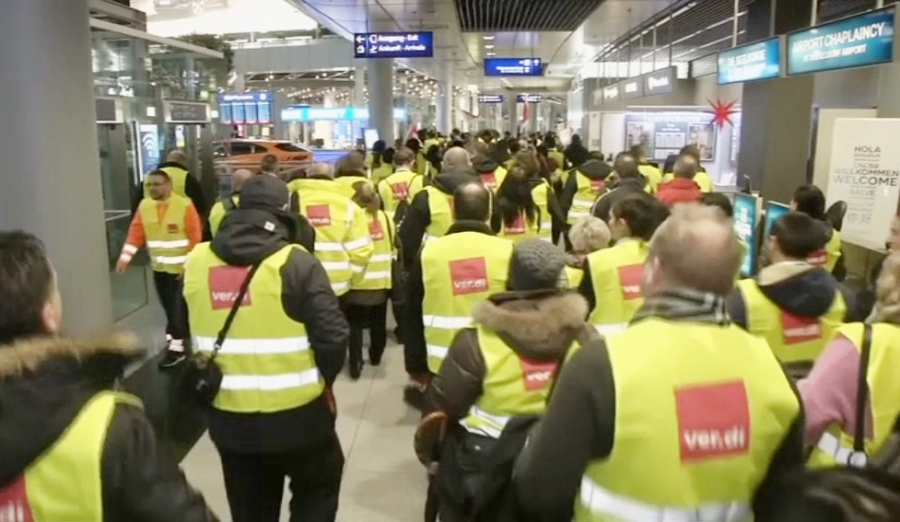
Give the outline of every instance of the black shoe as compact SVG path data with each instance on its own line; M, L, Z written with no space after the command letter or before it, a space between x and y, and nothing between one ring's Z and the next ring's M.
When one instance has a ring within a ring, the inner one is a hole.
M349 372L351 379L355 381L359 379L362 372L363 364L360 360L360 362L351 362L349 366Z
M382 359L382 355L374 356L370 353L369 358L370 358L370 362L372 366L380 366Z
M404 387L403 396L404 402L411 407L424 413L426 404L426 391L420 387L412 384L409 384Z
M165 355L158 365L160 369L170 369L175 367L182 363L186 359L186 355L184 352L180 352L169 350L167 350Z

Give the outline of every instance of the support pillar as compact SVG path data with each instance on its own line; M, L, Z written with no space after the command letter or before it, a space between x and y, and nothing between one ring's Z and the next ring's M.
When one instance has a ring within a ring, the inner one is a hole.
M453 96L453 87L449 71L444 71L438 82L438 91L436 113L436 127L438 132L449 135L453 126L452 118Z
M362 66L356 65L354 72L354 85L350 95L351 107L358 108L366 107L365 93L366 77L366 68ZM362 122L355 120L351 123L353 134L356 139L363 139Z
M784 203L789 202L796 187L806 182L810 150L812 110L814 90L814 75L808 75L743 84L741 143L738 164L738 184L743 185L743 176L748 176L754 190L760 191L763 196ZM759 0L750 5L746 41L753 41L809 26L811 14L811 2L786 2L774 0Z
M0 54L0 68L5 78L0 99L0 122L27 122L27 125L5 125L0 140L0 157L5 158L2 172L3 188L0 192L0 226L3 230L20 229L37 235L44 243L55 268L65 307L63 327L67 334L81 335L109 330L113 321L110 282L111 269L106 240L93 87L88 0L28 0L0 0L0 45L8 50ZM64 143L48 155L46 148L48 136L65 136Z
M368 59L367 73L368 71L369 116L368 127L378 129L379 138L389 144L393 143L394 139L393 108L393 84L394 80L393 59Z

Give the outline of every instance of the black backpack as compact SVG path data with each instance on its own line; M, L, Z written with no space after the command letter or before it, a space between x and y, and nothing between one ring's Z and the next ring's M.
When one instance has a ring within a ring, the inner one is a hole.
M289 207L291 216L296 219L296 233L294 238L294 242L301 245L310 253L314 253L315 249L316 232L314 227L309 223L307 219L300 211L300 196L298 191L291 193Z

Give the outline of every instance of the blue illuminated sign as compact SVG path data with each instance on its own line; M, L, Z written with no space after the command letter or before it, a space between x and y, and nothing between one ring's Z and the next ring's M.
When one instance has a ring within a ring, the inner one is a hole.
M423 32L400 32L354 33L354 58L432 58L434 53L433 33L429 31Z
M743 244L745 248L741 266L741 275L745 277L753 276L757 252L757 237L758 205L756 197L738 192L734 197L733 207L734 211L733 225L736 234Z
M543 68L540 58L487 58L484 63L484 72L485 76L543 76Z
M891 8L867 13L817 27L787 34L787 74L798 74L862 66L866 66L893 61L893 48L895 17L895 9Z
M534 94L519 94L516 98L516 103L539 103L543 101L542 95Z
M770 201L766 203L765 212L765 220L763 236L765 238L769 238L773 224L781 217L791 212L790 206L780 203Z
M777 37L768 40L734 48L718 53L718 84L720 85L750 81L777 78L781 75L781 39Z
M284 122L336 121L367 121L369 118L369 112L368 108L362 107L334 107L330 108L320 107L298 106L289 106L281 111L281 117ZM406 119L407 115L406 109L402 108L393 108L393 119L402 121Z
M478 97L478 103L486 104L490 104L503 103L505 99L504 95L496 94L480 94Z

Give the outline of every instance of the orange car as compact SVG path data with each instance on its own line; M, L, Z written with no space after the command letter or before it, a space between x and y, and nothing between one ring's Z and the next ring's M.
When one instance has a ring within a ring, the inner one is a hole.
M214 158L217 166L226 166L234 168L246 168L254 171L258 169L263 158L269 154L275 155L279 160L279 165L282 170L308 166L313 163L313 152L285 140L264 140L236 139L223 142L216 143L214 147Z

